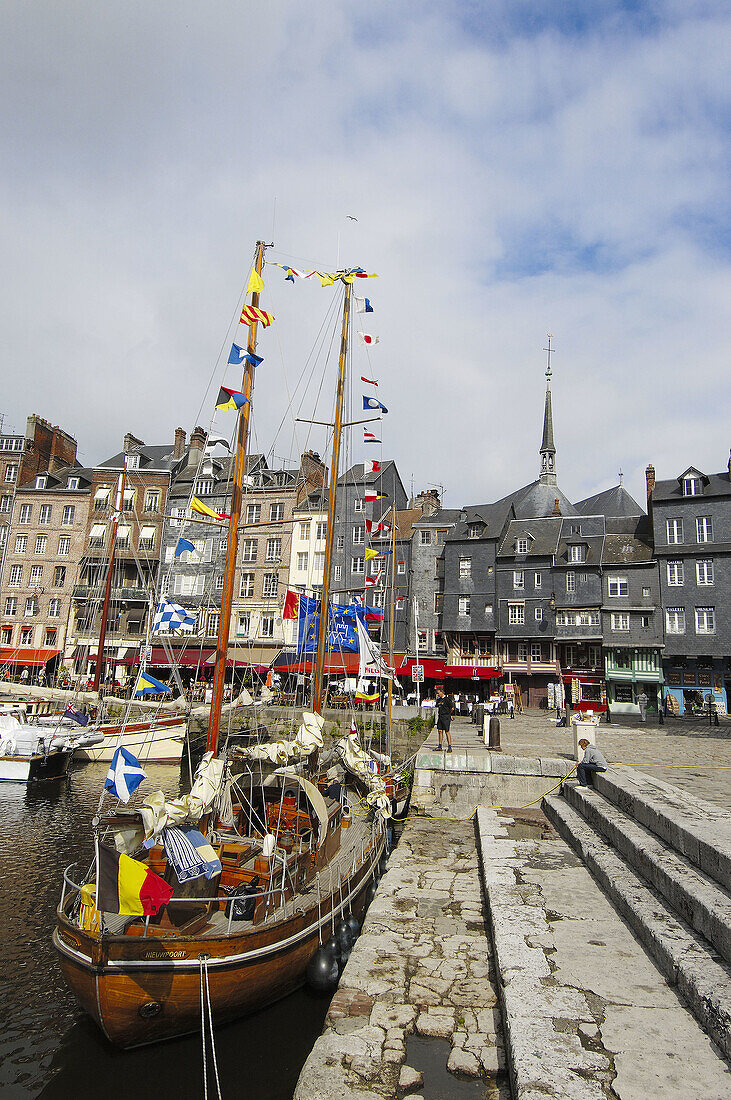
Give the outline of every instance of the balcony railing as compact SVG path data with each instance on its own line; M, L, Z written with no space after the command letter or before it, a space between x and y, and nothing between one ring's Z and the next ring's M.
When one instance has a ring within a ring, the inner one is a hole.
M150 593L148 589L137 586L113 586L111 592L111 600L116 601L147 601ZM95 601L102 601L104 597L104 586L95 586L75 585L72 594L73 598Z

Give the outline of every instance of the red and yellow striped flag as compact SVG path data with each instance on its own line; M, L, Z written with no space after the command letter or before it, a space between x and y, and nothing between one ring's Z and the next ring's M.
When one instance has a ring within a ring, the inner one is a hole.
M264 327L268 327L275 319L273 315L257 307L249 305L245 305L242 310L240 319L240 323L248 325L259 321Z

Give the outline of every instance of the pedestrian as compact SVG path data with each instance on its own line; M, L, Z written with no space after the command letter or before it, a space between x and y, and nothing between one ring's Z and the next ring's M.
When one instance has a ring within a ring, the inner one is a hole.
M641 722L646 723L646 715L648 702L648 698L643 688L638 698L638 704L641 718Z
M587 738L581 738L578 743L584 754L582 760L577 766L577 777L580 785L593 786L592 773L599 771L606 771L608 766L606 759L597 747L591 744Z
M29 679L29 669L26 667L24 667L21 673L20 679L23 684L27 683Z
M46 673L44 668L41 668L38 674L37 678L37 682L39 686L44 686L46 681Z
M451 718L453 711L453 706L451 698L445 694L443 687L440 685L436 687L437 722L436 724L438 739L438 750L442 750L443 735L446 738L448 754L452 752L452 748L450 732Z

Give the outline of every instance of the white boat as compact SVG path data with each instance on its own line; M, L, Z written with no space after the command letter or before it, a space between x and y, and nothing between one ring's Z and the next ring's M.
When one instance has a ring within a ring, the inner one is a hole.
M66 775L71 760L77 749L83 745L90 747L104 738L102 734L77 727L73 730L64 725L33 725L23 720L23 715L20 711L16 714L8 713L0 714L0 781L24 783L61 778Z

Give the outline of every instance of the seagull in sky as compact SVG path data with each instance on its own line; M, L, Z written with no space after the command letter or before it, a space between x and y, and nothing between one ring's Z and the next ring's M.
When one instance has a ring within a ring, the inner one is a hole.
M356 217L350 215L346 216L349 219L347 220L352 220L357 222L358 220Z

